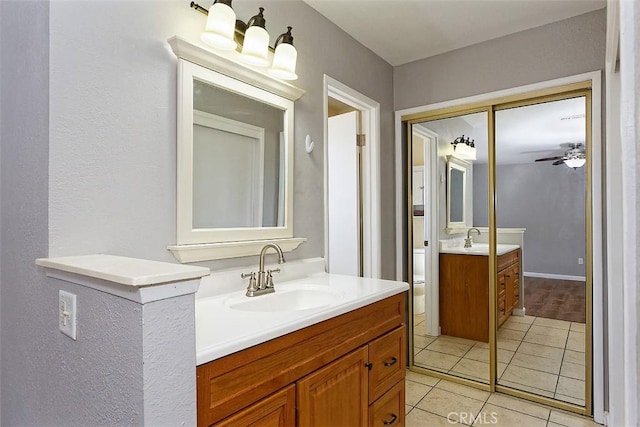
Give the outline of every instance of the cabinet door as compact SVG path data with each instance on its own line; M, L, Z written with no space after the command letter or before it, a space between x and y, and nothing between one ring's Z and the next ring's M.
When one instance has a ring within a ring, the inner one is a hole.
M295 425L295 385L290 385L284 389L233 415L214 425L221 427L248 426L257 427L286 427Z
M368 406L367 375L368 371L366 367L368 351L366 346L360 348L298 381L296 385L298 417L298 426L302 427L311 426L367 426Z

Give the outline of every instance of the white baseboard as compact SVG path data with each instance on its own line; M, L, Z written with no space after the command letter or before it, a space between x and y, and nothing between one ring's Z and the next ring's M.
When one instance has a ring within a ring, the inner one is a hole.
M522 274L526 277L543 278L560 280L581 281L586 281L586 277L582 276L563 275L543 273L525 272Z
M514 308L512 312L512 315L523 317L526 315L526 308L524 307L522 308Z

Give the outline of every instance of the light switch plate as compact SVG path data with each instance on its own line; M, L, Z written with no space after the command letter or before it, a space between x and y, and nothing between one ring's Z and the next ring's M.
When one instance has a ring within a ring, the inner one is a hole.
M64 334L75 340L77 339L76 328L76 316L77 312L76 301L76 295L59 289L59 305L58 303L59 311L58 315L59 325L59 330Z

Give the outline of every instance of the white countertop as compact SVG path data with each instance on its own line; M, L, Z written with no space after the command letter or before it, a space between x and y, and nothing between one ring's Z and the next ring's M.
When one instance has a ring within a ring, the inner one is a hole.
M337 295L337 301L328 305L304 310L263 312L243 311L230 308L228 303L243 300L267 298L275 294L252 297L244 297L245 290L200 299L196 298L196 364L200 365L219 358L295 331L362 307L408 290L408 283L321 273L293 280L275 284L276 293L280 290L285 293L290 287L305 287L302 285L312 285Z
M473 243L472 248L456 247L440 248L439 253L455 254L471 255L488 256L489 254L489 245L485 243ZM497 255L499 256L520 248L520 246L515 244L497 244Z
M208 268L119 256L100 254L36 259L36 264L49 269L58 270L116 283L127 286L137 287L148 286L171 282L197 279L210 274L210 270Z

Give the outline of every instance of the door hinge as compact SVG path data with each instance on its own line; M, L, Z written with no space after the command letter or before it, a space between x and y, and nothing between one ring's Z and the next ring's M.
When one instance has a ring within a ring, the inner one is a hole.
M356 135L356 145L359 147L364 147L366 144L366 135L364 134L360 134Z
M427 240L424 241L424 246L427 247L429 246L429 241Z

